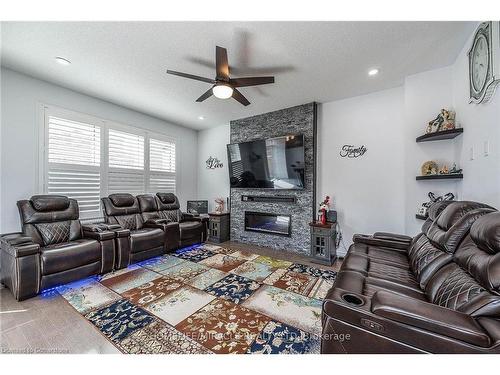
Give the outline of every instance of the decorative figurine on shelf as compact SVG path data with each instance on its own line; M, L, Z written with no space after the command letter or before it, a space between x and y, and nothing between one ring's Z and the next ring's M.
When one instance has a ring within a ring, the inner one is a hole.
M224 198L220 197L219 197L215 199L215 204L216 204L215 208L215 212L219 214L223 212L224 212L224 208L225 202Z
M420 206L417 210L417 215L428 217L428 210L431 205L436 202L439 202L445 200L452 200L456 199L454 194L450 192L446 194L443 196L438 196L433 193L434 192L430 192L429 191L428 196L430 200L427 202L422 203L421 208Z
M427 134L445 130L455 129L455 112L446 110L447 109L441 109L441 111L434 120L430 121L426 129Z
M320 216L320 220L321 224L325 225L327 221L327 215L326 213L328 209L330 206L330 197L328 196L326 196L325 200L320 203L319 206L319 210L318 212Z
M426 175L434 175L438 174L438 166L436 162L432 161L427 161L422 165L421 170L421 174L425 176Z
M448 174L450 173L447 165L445 165L447 164L443 165L439 171L439 174Z
M455 112L453 111L442 110L445 111L444 116L444 122L443 122L439 131L443 131L455 129Z
M449 173L452 174L458 174L462 173L462 169L458 169L456 165L456 163L454 163L452 168L451 169Z

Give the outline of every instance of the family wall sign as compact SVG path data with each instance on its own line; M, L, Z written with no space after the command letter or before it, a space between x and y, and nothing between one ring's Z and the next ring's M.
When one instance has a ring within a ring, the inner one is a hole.
M356 147L352 145L343 145L340 151L340 156L343 157L352 158L356 158L362 156L366 153L367 149L364 145Z

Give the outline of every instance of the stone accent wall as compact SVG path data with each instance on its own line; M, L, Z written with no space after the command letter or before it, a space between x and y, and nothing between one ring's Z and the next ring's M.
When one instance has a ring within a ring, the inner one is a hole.
M283 136L290 134L303 134L305 151L305 190L270 190L248 189L231 189L231 240L306 254L310 252L310 236L309 223L313 217L314 194L315 184L314 176L315 170L314 139L315 128L315 103L311 103L233 121L230 124L230 143L237 143L254 140ZM244 231L244 211L251 211L290 214L292 218L291 223L291 236L287 237L270 234ZM242 202L241 195L255 195L268 196L283 195L296 197L296 203L280 203Z

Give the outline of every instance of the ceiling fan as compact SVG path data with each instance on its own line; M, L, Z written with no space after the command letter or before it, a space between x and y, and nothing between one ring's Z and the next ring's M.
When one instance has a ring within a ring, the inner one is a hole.
M266 84L274 83L274 76L261 77L230 78L227 54L227 49L217 46L216 47L216 75L215 79L207 78L185 73L169 70L167 70L167 73L212 84L213 86L197 99L196 102L201 102L213 95L218 98L223 99L233 98L245 106L249 105L250 103L241 93L237 88L242 87L254 86Z

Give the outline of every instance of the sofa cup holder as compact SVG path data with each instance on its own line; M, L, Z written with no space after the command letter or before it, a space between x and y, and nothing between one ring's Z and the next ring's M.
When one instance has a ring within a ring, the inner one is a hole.
M341 296L342 300L349 304L350 305L356 306L360 306L364 304L364 300L358 296L353 294L346 293Z

